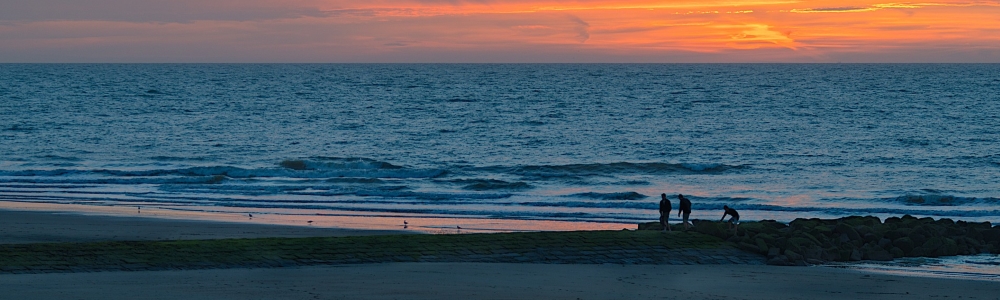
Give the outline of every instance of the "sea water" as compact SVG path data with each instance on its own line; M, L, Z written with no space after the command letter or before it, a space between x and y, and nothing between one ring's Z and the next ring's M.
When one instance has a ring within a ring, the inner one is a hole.
M301 215L349 213L358 216L456 217L482 219L631 224L656 220L660 194L684 194L693 201L693 218L719 219L725 204L737 209L745 220L872 215L882 217L907 215L1000 223L1000 64L77 64L1 64L0 69L0 199L19 202L160 208L166 210Z
M723 204L738 209L744 220L871 215L882 217L907 215L1000 223L1000 65L990 64L200 64L0 64L0 201L28 205L61 205L73 209L103 208L115 211L177 212L182 217L257 216L246 221L284 223L329 219L325 226L368 228L473 228L481 231L595 229L657 220L659 194L684 194L693 201L693 218L720 219ZM855 265L851 267L906 274L997 280L995 256Z

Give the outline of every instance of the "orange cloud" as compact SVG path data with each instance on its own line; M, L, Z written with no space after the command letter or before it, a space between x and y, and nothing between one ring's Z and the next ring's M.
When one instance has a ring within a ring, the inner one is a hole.
M193 57L227 58L242 61L480 61L599 61L612 58L627 61L714 61L862 61L875 57L884 61L926 60L928 51L938 52L940 62L967 58L1000 63L1000 1L897 2L857 0L836 1L758 0L695 1L611 0L383 0L361 1L335 0L297 0L291 3L274 0L237 1L233 0L155 0L135 2L136 7L160 8L147 21L123 8L108 8L119 0L82 0L73 10L29 6L25 1L0 12L0 43L16 46L0 48L0 57L32 58L45 53L60 53L61 49L100 60L110 57L130 57L142 61L142 52L168 60L184 60ZM190 9L169 4L182 2Z

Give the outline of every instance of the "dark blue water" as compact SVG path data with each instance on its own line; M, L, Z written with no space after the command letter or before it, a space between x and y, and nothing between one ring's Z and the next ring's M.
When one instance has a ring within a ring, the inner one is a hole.
M776 64L666 65L652 64L326 65L320 64L154 65L0 64L0 199L29 202L160 207L166 209L294 214L350 211L359 214L403 213L470 217L630 223L653 220L660 193L688 195L694 202L695 218L721 218L723 204L737 208L745 219L779 219L852 215L915 215L1000 223L1000 64Z

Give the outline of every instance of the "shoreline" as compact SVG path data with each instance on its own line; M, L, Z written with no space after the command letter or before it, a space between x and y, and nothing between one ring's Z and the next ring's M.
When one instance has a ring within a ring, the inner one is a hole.
M276 214L264 212L251 212L252 219L247 213L228 211L223 208L213 212L191 211L153 206L108 206L23 202L0 199L0 211L26 211L101 216L114 217L134 217L154 219L198 221L238 224L270 225L353 230L396 231L436 234L478 233L536 231L616 230L635 229L636 224L618 223L602 223L543 220L486 218L423 214L386 213L376 214L346 211L297 211L286 214Z

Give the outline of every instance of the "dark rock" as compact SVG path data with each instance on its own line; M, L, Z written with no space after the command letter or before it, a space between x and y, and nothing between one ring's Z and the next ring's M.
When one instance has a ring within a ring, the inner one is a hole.
M790 261L789 260L785 255L776 255L778 256L771 257L767 262L768 265L787 266L794 266L795 264Z
M866 216L862 217L858 216L852 216L841 218L841 221L851 226L865 226L870 227L875 226L881 224L881 222L879 218L872 216Z
M808 232L811 235L818 238L821 237L828 237L833 235L834 233L832 228L826 225L819 225L806 232Z
M805 244L819 245L822 244L816 237L805 232L800 231L796 231L791 234L792 238L799 240L806 240L805 242L799 241Z
M842 234L838 237L838 241L843 244L844 243L848 243L852 240L851 239L848 234L844 233L846 234Z
M851 226L845 223L841 223L835 227L834 232L841 234L846 234L849 241L861 240L861 235Z
M1000 241L1000 228L990 228L992 229L981 230L978 232L982 235L982 239L988 243L991 242L996 242Z
M863 235L863 241L866 243L874 242L879 239L879 237L873 233L867 233Z
M825 251L821 248L817 247L812 247L814 248L809 248L804 251L803 255L807 260L811 259L816 260L820 260L824 259L825 255Z
M781 254L781 249L777 247L770 247L767 253L768 258L772 258ZM785 258L786 260L788 259L786 258Z
M939 251L945 244L945 238L936 236L929 239L921 246L927 251L927 255L934 257L942 256L942 254L938 254L944 250Z
M893 246L894 246L900 249L906 253L908 253L912 251L915 245L914 241L908 237L903 237L897 239L892 242Z
M948 238L944 238L944 245L939 249L938 253L942 256L953 256L958 255L959 251L958 245L955 240Z
M758 237L755 241L757 247L759 252L762 253L769 253L769 247L766 242L762 239Z
M736 245L742 250L749 252L764 254L768 252L765 251L760 251L760 250L757 245L748 243L746 242L740 242Z
M805 219L799 218L792 221L787 224L794 230L802 230L806 229L813 228L821 224L820 219Z
M732 231L725 227L726 225L720 222L716 222L699 220L694 220L691 222L695 225L694 230L697 232L708 235L723 238L727 238L732 235Z
M879 248L870 247L866 247L864 251L864 258L868 260L888 261L892 259L892 253Z
M788 261L795 265L801 266L805 266L806 265L805 261L805 257L793 251L789 250L785 250L785 255L788 259Z
M896 247L892 247L889 252L892 254L893 258L901 258L906 256L905 252L900 248Z
M796 219L787 225L770 220L742 223L738 235L728 229L726 223L703 220L693 220L697 232L727 240L740 249L757 253L765 253L779 265L789 264L803 265L807 262L827 261L887 260L902 257L932 257L984 253L1000 253L1000 227L991 227L992 223L980 223L928 218L919 219L905 214L901 217L889 217L882 224L877 217L848 217L837 219ZM660 230L659 222L639 223L640 230Z
M966 245L968 245L971 250L971 254L978 254L982 252L983 244L974 238L966 237L964 239Z
M775 242L776 238L774 235L767 233L760 233L755 236L755 238L760 239L762 239L765 243L772 244Z
M778 222L774 220L763 220L759 222L764 228L768 228L763 232L773 233L777 232L777 231L788 227L788 225ZM769 231L773 229L773 232Z
M927 236L922 234L917 233L913 233L908 237L913 241L914 245L921 245L927 242L928 238Z
M883 237L888 238L891 240L895 240L904 237L908 237L910 234L912 230L908 228L898 228L894 230L887 231Z
M858 249L852 249L849 256L849 260L854 261L859 261L863 259L863 255L861 251Z
M860 225L855 225L857 226L853 226L853 228L859 235L863 237L865 235L873 232L872 227L868 226Z
M891 240L886 238L881 238L877 243L878 247L886 250L891 249L892 245L892 241Z

